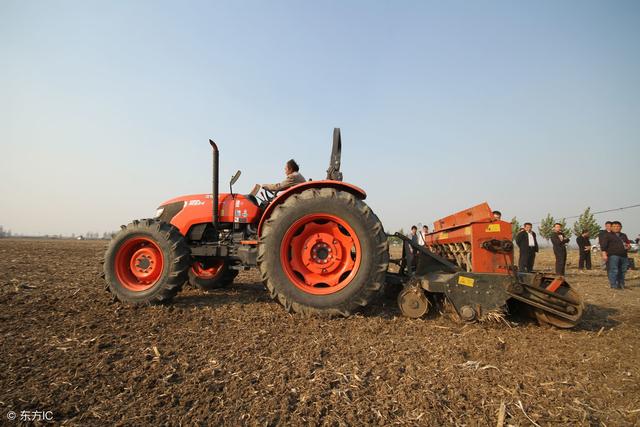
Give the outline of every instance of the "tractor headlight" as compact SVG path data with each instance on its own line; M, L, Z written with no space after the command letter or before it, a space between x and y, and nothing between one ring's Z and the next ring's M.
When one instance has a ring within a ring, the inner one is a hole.
M185 201L176 202L165 204L157 208L155 215L155 218L166 223L170 223L174 217L183 209L185 205Z

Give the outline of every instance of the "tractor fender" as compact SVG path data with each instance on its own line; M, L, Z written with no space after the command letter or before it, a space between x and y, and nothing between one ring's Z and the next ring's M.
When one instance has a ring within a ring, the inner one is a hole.
M264 212L260 220L258 227L258 237L261 237L263 223L269 218L275 207L281 204L289 198L292 195L300 193L308 189L315 188L333 188L348 192L352 194L356 197L363 200L366 198L366 192L362 189L354 185L340 181L330 180L319 180L317 181L310 181L299 184L281 192L277 197L273 199Z

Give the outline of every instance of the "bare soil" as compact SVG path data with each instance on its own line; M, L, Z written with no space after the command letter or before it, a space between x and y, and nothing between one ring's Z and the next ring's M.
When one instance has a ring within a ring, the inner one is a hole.
M584 297L587 310L580 325L571 331L546 328L524 318L509 317L507 322L463 325L437 313L416 321L401 317L394 300L382 298L361 314L345 319L310 319L288 314L265 293L256 271L242 272L230 288L207 293L187 288L170 305L135 309L113 302L99 277L105 241L72 241L0 240L0 424L19 425L5 416L10 411L51 411L56 424L75 425L365 425L496 425L502 411L506 425L593 425L624 426L640 424L640 276L636 270L628 273L627 291L610 291L603 270L576 271L577 254L570 254L567 279ZM551 252L542 251L535 266L548 270L554 261Z

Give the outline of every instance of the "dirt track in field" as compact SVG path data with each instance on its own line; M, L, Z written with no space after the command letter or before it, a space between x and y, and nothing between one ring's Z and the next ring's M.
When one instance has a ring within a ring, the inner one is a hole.
M435 314L419 321L402 318L393 300L382 299L361 314L347 319L320 320L288 315L283 308L269 299L255 272L241 273L232 287L207 294L187 288L169 306L133 309L111 301L98 276L105 242L0 240L0 424L19 425L5 417L8 412L52 411L56 423L75 425L194 425L352 425L356 424L457 425L496 425L502 403L506 425L636 425L640 424L640 274L629 271L626 291L609 291L603 271L579 272L575 270L576 254L569 255L568 281L582 294L588 307L582 322L575 330L547 329L520 318L511 318L509 324L465 325ZM535 266L551 268L552 255L543 251Z

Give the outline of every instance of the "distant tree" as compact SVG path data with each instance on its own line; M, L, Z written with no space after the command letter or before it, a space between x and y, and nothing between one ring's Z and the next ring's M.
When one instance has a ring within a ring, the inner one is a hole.
M593 215L590 211L590 207L587 207L583 214L581 214L577 221L573 224L573 231L576 236L581 235L583 230L587 230L592 237L597 236L600 231L600 227L596 221Z
M3 230L3 228L0 224L0 238L5 237L5 234Z
M553 231L553 226L556 221L550 214L546 214L548 215L543 219L542 219L538 228L540 236L547 240L549 240Z
M403 235L406 235L406 233L405 233L403 228L399 228L401 229L397 232Z
M514 240L521 227L520 223L519 222L516 217L513 217L511 221L512 237Z

